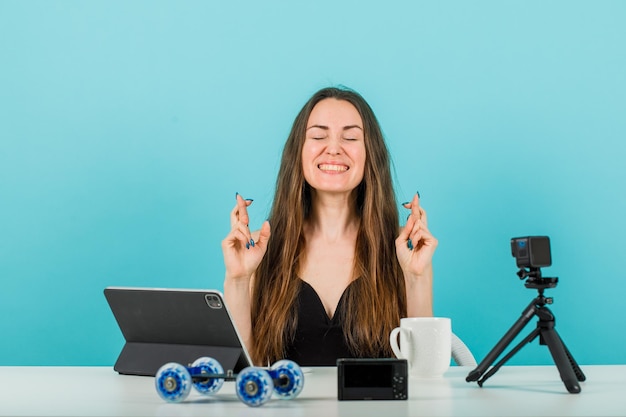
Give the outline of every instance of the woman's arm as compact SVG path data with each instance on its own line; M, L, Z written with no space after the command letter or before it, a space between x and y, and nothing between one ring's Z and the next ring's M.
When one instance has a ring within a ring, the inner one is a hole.
M224 296L226 304L240 336L245 346L249 351L252 346L251 315L251 294L252 278L244 279L229 278L227 273L224 283Z
M419 197L417 193L411 202L405 203L404 207L412 210L406 224L401 230L396 242L396 249L398 260L404 274L406 288L407 306L407 317L433 316L433 296L432 292L433 282L433 275L432 258L439 241L428 231L426 211L419 206Z
M405 272L405 278L407 305L407 317L428 317L433 316L433 308L432 285L433 279L432 266L420 276L413 276Z

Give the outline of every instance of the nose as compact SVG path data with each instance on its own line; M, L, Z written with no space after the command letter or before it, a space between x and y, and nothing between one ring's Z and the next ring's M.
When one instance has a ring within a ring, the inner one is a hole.
M342 149L341 145L340 138L332 137L329 141L326 149L326 153L330 155L338 155L342 153Z

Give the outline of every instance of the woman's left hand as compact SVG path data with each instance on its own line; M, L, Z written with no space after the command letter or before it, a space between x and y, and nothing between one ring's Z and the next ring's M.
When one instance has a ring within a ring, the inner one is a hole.
M432 258L438 243L437 239L429 232L427 225L427 216L425 210L419 206L419 194L416 194L410 202L404 204L404 207L411 210L405 226L401 230L399 235L395 242L397 257L404 274L416 278L425 274L432 274Z

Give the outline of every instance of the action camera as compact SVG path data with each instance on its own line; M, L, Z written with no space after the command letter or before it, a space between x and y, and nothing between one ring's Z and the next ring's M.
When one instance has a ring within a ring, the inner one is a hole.
M551 261L550 240L548 236L529 236L527 237L519 237L511 239L511 244L512 256L516 258L517 266L520 268L537 268L551 266Z

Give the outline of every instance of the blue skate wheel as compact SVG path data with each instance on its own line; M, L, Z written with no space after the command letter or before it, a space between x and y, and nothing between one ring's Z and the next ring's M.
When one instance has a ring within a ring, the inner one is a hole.
M224 385L224 378L206 378L208 379L196 380L192 383L197 391L203 394L208 395L216 392ZM202 357L193 362L192 367L201 369L202 373L213 374L225 374L221 365L216 359L208 357Z
M255 407L263 404L269 400L272 394L274 388L272 379L266 369L254 367L248 367L241 371L238 375L235 382L237 395L244 404Z
M282 399L289 399L297 397L303 389L304 381L304 375L299 365L292 361L284 359L276 362L270 368L269 373L273 380L274 384L274 392Z
M157 392L161 397L163 399L168 402L181 402L189 395L191 388L191 378L189 373L185 367L177 363L172 363L164 364L157 372L155 378L155 384Z

